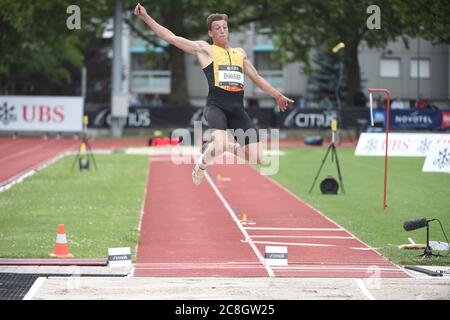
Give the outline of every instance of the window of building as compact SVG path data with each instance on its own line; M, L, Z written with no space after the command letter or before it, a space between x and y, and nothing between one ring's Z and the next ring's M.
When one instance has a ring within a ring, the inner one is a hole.
M163 52L159 52L149 51L144 53L133 53L131 58L132 70L135 71L150 71L169 70L169 63L166 54Z
M272 51L256 51L254 52L255 60L255 68L259 71L265 71L282 70L282 65L280 61L274 57L274 52Z
M380 77L389 78L399 78L400 76L400 59L396 58L391 58L389 59L381 59L380 62Z
M413 78L418 78L418 71L420 72L419 76L421 77L419 78L429 79L430 77L430 60L428 59L420 59L419 66L419 71L418 68L418 63L419 59L411 59L410 64L410 77Z

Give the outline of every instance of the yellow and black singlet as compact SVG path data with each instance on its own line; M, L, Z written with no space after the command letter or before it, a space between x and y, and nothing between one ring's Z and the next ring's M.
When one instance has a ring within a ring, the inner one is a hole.
M226 50L216 45L212 45L213 60L212 63L203 69L207 79L209 87L209 91L207 99L207 106L212 105L228 110L238 107L243 107L244 87L244 56L239 50L232 48Z

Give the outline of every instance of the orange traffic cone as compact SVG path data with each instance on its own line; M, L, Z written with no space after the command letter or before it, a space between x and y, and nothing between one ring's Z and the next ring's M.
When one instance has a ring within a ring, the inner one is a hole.
M65 232L64 228L64 224L59 224L58 227L57 233L56 242L54 246L54 252L49 254L50 257L57 258L72 258L73 256L69 251L69 249Z
M245 224L246 223L248 222L247 217L248 216L244 213L242 216L241 220L240 221L240 222Z

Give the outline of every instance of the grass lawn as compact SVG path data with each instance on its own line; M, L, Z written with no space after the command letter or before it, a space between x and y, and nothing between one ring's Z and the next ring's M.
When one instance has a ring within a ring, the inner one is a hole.
M58 224L64 224L70 251L77 258L98 258L107 257L109 247L131 247L133 257L139 234L138 226L148 170L148 157L115 154L111 155L96 155L95 157L99 170L79 171L77 166L71 172L74 156L68 156L23 182L0 194L0 258L45 258L52 252L56 237Z
M280 169L278 174L272 177L308 203L345 228L369 245L378 249L380 253L398 264L423 264L450 265L450 256L422 260L416 257L424 250L399 250L397 245L409 243L408 236L418 243L426 243L426 228L408 232L403 230L403 221L424 217L429 219L436 218L440 220L448 237L450 237L450 175L441 173L425 173L421 171L425 158L414 158L396 157L389 158L387 209L383 210L384 157L355 157L353 148L337 148L345 194L331 195L321 195L319 184L326 176L331 175L338 181L338 176L335 162L331 162L331 154L329 154L313 191L309 195L309 190L318 171L327 149L319 148L283 149L287 155L280 158ZM430 240L445 241L444 237L438 222L430 222ZM448 252L441 252L444 256Z

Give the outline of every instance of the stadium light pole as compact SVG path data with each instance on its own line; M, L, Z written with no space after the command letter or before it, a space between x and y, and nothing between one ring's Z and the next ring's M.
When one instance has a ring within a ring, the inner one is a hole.
M338 81L335 89L335 93L338 106L339 111L340 110L341 104L339 92L342 79L343 67L343 50L340 54L339 59L340 57L339 68L339 72ZM343 42L339 42L332 50L332 52L336 54L340 52L341 50L345 48L345 44Z
M113 49L112 83L111 102L111 132L114 137L118 137L122 136L122 118L115 114L114 97L122 92L122 25L122 21L123 7L122 0L115 0L114 26Z
M339 72L338 81L335 89L335 93L338 111L338 120L340 128L342 126L341 119L341 110L340 89L343 76L343 55L344 51L340 51L345 48L345 44L343 42L339 42L332 50L333 53L338 54L339 52L339 60L340 58L339 67ZM339 133L337 133L338 140L340 143L339 134Z

